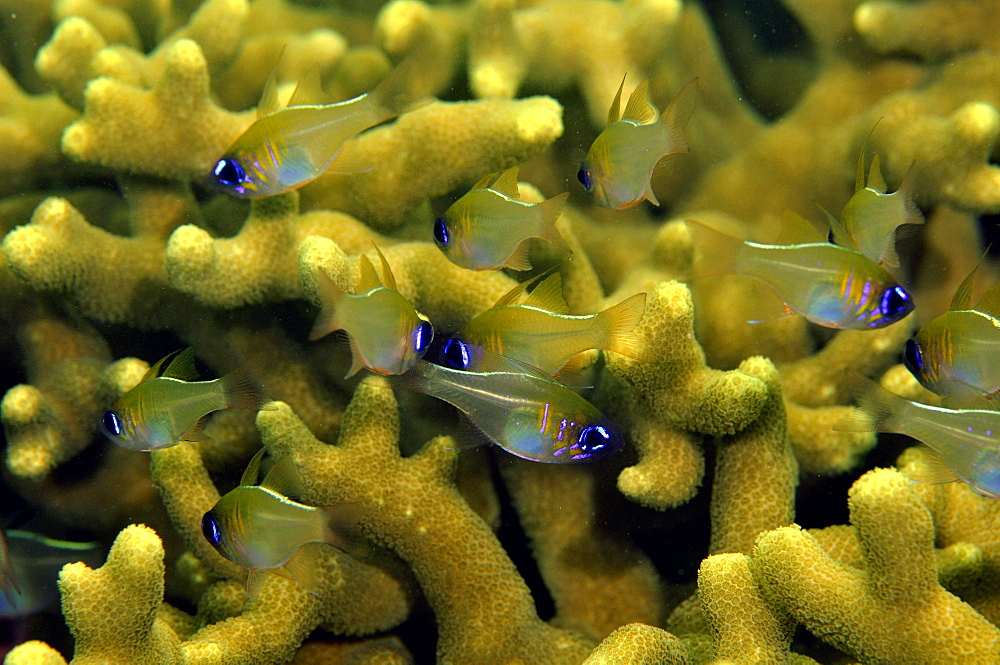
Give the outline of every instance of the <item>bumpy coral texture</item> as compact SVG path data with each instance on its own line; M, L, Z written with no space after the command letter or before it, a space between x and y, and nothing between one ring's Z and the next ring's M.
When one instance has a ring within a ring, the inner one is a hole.
M64 623L39 619L4 661L10 665L73 663L600 663L937 663L1000 662L1000 505L963 486L914 484L903 475L926 463L921 449L837 426L852 414L852 373L865 373L907 398L935 402L898 362L905 338L941 311L984 249L980 232L1000 209L1000 66L994 1L778 0L766 3L700 3L689 0L494 0L355 2L272 0L0 0L0 359L5 461L2 496L42 534L99 539L109 552L103 567L69 564L60 576ZM627 448L597 465L537 465L484 445L451 408L370 375L344 379L350 360L342 335L307 342L319 304L319 271L348 293L359 288L361 256L385 255L401 294L432 321L439 339L455 332L528 275L463 270L433 245L432 220L481 176L520 164L521 198L530 202L573 191L558 227L573 254L531 240L532 265L560 272L571 312L590 315L644 291L647 307L635 331L641 357L592 353L582 393L623 429ZM891 190L909 173L928 223L900 242L901 278L918 304L913 317L879 331L821 331L797 316L748 326L768 305L768 290L726 275L698 276L695 260L714 248L696 245L685 221L698 220L761 242L781 241L787 210L819 220L818 205L836 215L854 191L854 166L869 134ZM211 165L256 118L255 106L273 70L284 100L301 80L318 78L332 100L363 94L402 62L412 106L398 117L345 143L342 158L359 173L329 172L299 190L247 204L206 186ZM319 571L311 592L274 573L248 598L244 570L219 556L201 534L201 517L236 481L261 444L272 457L292 457L310 505L357 504L370 553L361 558L315 543ZM226 409L211 416L203 439L148 454L116 448L97 433L101 414L163 355L192 345L207 378L245 365L273 401L259 413ZM671 157L652 181L661 208L600 209L576 185L580 157L601 129L623 77L626 92L648 78L652 102L661 110L688 80L698 77L698 107L684 131L692 152ZM993 258L986 258L983 282L996 278Z

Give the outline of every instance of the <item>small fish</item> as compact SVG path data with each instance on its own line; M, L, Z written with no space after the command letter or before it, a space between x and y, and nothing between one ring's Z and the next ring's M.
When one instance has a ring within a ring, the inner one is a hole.
M8 530L3 534L4 548L0 586L0 619L14 619L37 613L58 602L59 594L57 583L60 569L68 563L82 561L92 567L98 567L104 562L100 544L95 542L74 542L51 539L32 532L17 530Z
M643 81L633 90L620 119L619 110L624 79L609 111L606 127L595 140L577 172L578 181L600 206L616 209L624 209L636 205L645 199L658 206L659 202L653 192L651 183L655 171L662 167L664 158L672 154L690 151L682 131L693 113L697 102L697 78L686 84L658 118L648 100L648 81Z
M266 85L257 110L257 119L226 151L211 169L209 184L237 198L262 198L276 195L304 186L333 167L339 172L358 172L366 169L342 163L334 163L346 141L364 130L391 119L413 105L405 90L408 72L412 66L404 64L397 67L372 91L346 101L330 104L303 103L321 96L318 80L301 82L286 107L280 105L276 90L276 68Z
M435 219L433 233L436 244L451 262L461 267L474 270L484 270L505 267L519 271L529 270L531 266L528 256L527 238L539 237L567 252L571 250L555 226L568 198L568 193L564 193L537 204L520 201L517 182L518 170L516 166L501 173L485 176L467 193L450 206L443 216Z
M842 210L839 220L827 214L833 239L838 245L856 249L880 265L895 268L899 267L899 258L895 249L897 228L903 225L918 225L924 223L923 215L913 201L912 164L899 188L891 194L886 193L887 187L881 174L878 153L873 156L866 181L863 148L857 164L855 192Z
M688 220L688 228L697 239L702 251L700 274L736 273L750 276L769 284L790 311L802 315L810 321L822 326L839 329L874 329L886 327L906 317L914 308L912 297L887 271L860 252L828 243L810 243L790 245L769 245L739 240L698 223Z
M260 409L267 399L253 380L247 368L241 368L223 377L208 381L197 381L198 374L194 364L194 350L190 347L165 356L150 368L137 385L125 393L109 410L105 411L100 422L100 429L112 442L126 449L141 451L157 450L174 445L181 441L197 441L201 439L201 431L210 413L224 408Z
M485 363L489 371L465 372L421 361L407 374L392 378L391 385L396 388L424 393L451 404L460 410L483 435L507 451L521 458L548 463L570 463L600 460L620 450L626 443L618 428L595 407L567 387L522 364L487 353Z
M641 318L645 308L646 293L639 293L595 315L573 316L567 313L569 308L562 296L560 274L553 274L543 280L522 302L518 302L530 281L521 283L500 299L494 306L470 320L459 334L461 340L490 352L536 367L546 374L557 374L573 356L583 351L596 348L636 358L642 357L638 338L631 334ZM464 366L451 365L457 369L472 370L471 363Z
M202 531L205 538L226 559L249 570L247 585L249 596L254 597L264 571L272 571L291 579L307 590L315 592L317 558L315 549L299 550L306 543L327 543L353 554L363 555L367 549L350 530L360 517L360 509L354 503L325 507L314 507L297 502L288 496L301 496L304 491L291 458L284 457L276 461L260 485L256 485L264 448L251 459L244 473L239 486L226 494L203 516Z
M906 343L903 356L904 364L925 388L945 398L945 404L952 407L1000 409L1000 404L995 400L1000 394L1000 364L996 361L1000 350L1000 284L994 285L983 295L974 308L970 308L972 282L979 264L965 279L954 295L949 311L931 321Z
M412 304L396 290L396 283L386 259L376 247L382 266L384 278L380 279L368 258L363 255L359 259L361 275L358 295L344 294L322 269L318 274L318 285L322 308L310 335L310 340L316 340L336 330L343 329L348 333L352 355L352 364L344 378L350 377L364 367L381 374L401 374L410 369L426 352L433 338L433 327L426 317L416 311Z
M1000 412L989 410L956 410L917 403L894 394L867 379L858 398L860 413L839 423L835 429L847 431L873 431L901 434L917 439L926 445L932 452L930 466L910 478L924 482L947 482L961 480L977 493L990 499L1000 499Z

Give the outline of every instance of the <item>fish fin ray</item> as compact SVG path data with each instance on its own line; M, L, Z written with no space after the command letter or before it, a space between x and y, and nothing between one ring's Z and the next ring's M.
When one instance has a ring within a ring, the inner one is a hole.
M619 88L609 109L606 125L610 125L616 123L621 119L620 114L620 108L621 98L625 81L627 77L627 71L620 84Z
M162 371L160 376L168 378L172 378L184 381L194 381L198 379L199 375L195 365L195 355L193 347L186 347L173 357Z
M514 166L499 174L492 182L489 186L489 188L513 199L519 200L518 178L519 166Z
M537 209L540 216L540 223L539 236L545 240L566 252L572 254L572 250L558 229L556 223L564 209L569 195L568 191L537 204Z
M978 270L986 256L986 252L984 252L973 268L960 284L953 296L949 309L951 311L961 311L971 309L971 294L975 276Z
M382 279L375 270L374 266L370 260L365 254L359 255L359 278L355 294L360 295L366 293L376 288L384 286Z
M631 120L641 124L648 124L656 118L656 114L648 100L648 96L649 80L644 80L635 88L629 97L622 115L622 120Z
M568 314L570 309L562 294L562 276L558 273L553 273L546 277L527 295L522 304L560 314Z
M377 245L373 244L374 248L380 260L383 275L382 282L384 286L395 291L398 291L395 279L390 266L385 257Z
M529 243L527 238L518 245L510 256L502 263L503 267L520 272L530 270L531 266L529 255Z
M470 190L476 190L485 189L489 188L490 184L497 178L499 174L495 173L491 173L484 176L473 185Z
M317 273L317 288L321 305L321 310L310 332L309 340L314 341L323 337L332 332L341 328L337 315L337 309L336 304L343 293L324 269L319 269Z
M953 469L949 466L937 451L926 445L918 446L923 455L919 464L910 464L899 470L913 482L931 484L944 484L959 481L960 479Z
M159 360L150 367L140 380L140 383L161 376L165 366L169 362L185 349L179 349L168 354Z
M668 154L680 152L688 152L690 148L684 136L683 130L695 111L698 100L698 77L689 80L661 114L661 122L669 138L670 149Z
M597 319L602 336L600 349L640 360L644 359L643 342L634 332L644 314L647 297L645 292L636 294L597 314Z
M254 378L254 368L260 364L254 359L248 364L238 368L222 377L221 380L227 407L255 410L259 410L269 399L258 382Z
M241 477L240 486L256 486L259 474L259 471L262 458L267 451L266 448L261 448L251 459Z
M358 534L356 530L357 523L363 518L367 511L358 503L345 503L322 508L326 521L325 535L324 540L329 544L357 558L363 558L370 553L371 547L367 540Z
M260 487L271 490L294 500L300 500L305 495L305 487L295 467L294 461L291 456L284 456L277 460L271 467L261 482Z

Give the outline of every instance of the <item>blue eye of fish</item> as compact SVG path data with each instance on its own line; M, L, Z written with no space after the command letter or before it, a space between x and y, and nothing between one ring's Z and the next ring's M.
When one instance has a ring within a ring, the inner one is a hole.
M577 173L577 178L580 183L586 191L590 191L591 187L591 179L590 174L587 170L586 167L581 165L581 166Z
M120 436L122 431L120 420L114 412L109 410L104 413L102 417L101 424L106 433L111 436Z
M880 304L880 312L885 316L891 318L900 318L912 309L912 302L908 293L901 286L896 286L886 291L883 295Z
M244 170L237 160L229 158L223 158L218 161L213 169L213 174L219 183L229 186L236 186L242 184L245 176Z
M471 355L467 344L456 338L450 338L444 344L442 348L441 354L445 365L454 369L463 370L467 370L471 362Z
M435 241L439 247L446 247L449 242L449 235L446 223L444 218L439 217L435 219L433 232Z
M216 519L212 511L210 511L204 514L202 525L202 531L205 538L214 546L218 546L221 540L221 536Z
M600 425L593 425L585 427L580 433L579 438L579 447L583 453L593 453L598 451L608 444L611 438L611 435L606 428Z
M416 352L423 353L427 348L433 337L433 329L429 322L424 321L413 331L412 336L413 347Z
M919 346L914 339L908 339L905 345L903 357L904 364L910 372L916 374L923 369L923 361L921 352Z

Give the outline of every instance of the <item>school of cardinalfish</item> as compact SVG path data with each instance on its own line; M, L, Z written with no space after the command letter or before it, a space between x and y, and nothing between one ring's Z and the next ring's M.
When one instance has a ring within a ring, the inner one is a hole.
M435 334L431 322L398 292L389 265L376 246L382 274L362 255L357 293L344 293L325 272L317 275L322 308L309 339L316 340L338 329L347 332L352 360L347 377L363 369L385 375L393 388L422 392L454 405L488 440L522 459L552 463L594 462L610 456L626 445L621 431L574 388L581 352L593 349L645 359L633 332L643 315L646 293L635 295L593 316L573 316L563 298L560 274L547 274L521 283L441 345L438 364L423 359ZM873 330L897 323L915 310L912 298L890 271L900 266L895 247L897 227L924 223L913 201L909 173L897 191L888 194L876 154L866 170L864 147L858 161L855 191L838 218L827 214L829 241L783 245L741 241L689 219L688 227L702 253L696 273L740 273L770 285L786 311L828 328ZM860 390L858 413L837 427L900 433L919 439L933 451L935 460L917 481L944 482L959 479L984 496L1000 499L1000 399L1000 373L992 359L1000 344L1000 285L994 286L971 308L972 271L958 290L948 312L932 321L905 344L904 362L920 383L943 398L944 407L923 405L894 395L871 382ZM211 168L210 184L235 197L268 197L303 186L328 170L358 171L358 164L337 163L341 148L349 138L414 106L404 93L405 62L369 93L335 104L310 103L317 95L301 85L284 108L278 102L273 73L265 88L255 121ZM361 517L355 506L314 507L298 502L303 492L290 458L278 459L257 485L263 450L252 459L239 486L221 498L203 518L203 535L225 557L250 571L248 587L252 594L262 571L278 571L312 591L314 558L301 546L318 541L363 555L350 527ZM198 438L208 414L223 408L263 409L266 399L246 368L212 381L197 381L192 348L165 356L103 415L98 428L117 445L134 450L154 450ZM659 117L648 101L648 82L639 83L620 112L624 78L601 131L581 164L576 178L598 205L620 210L647 201L659 205L651 183L668 156L689 150L683 131L697 103L697 79L688 82ZM516 167L485 176L432 223L433 240L450 261L468 270L530 269L526 240L538 237L567 252L571 251L555 225L565 205L567 192L536 204L520 201Z

